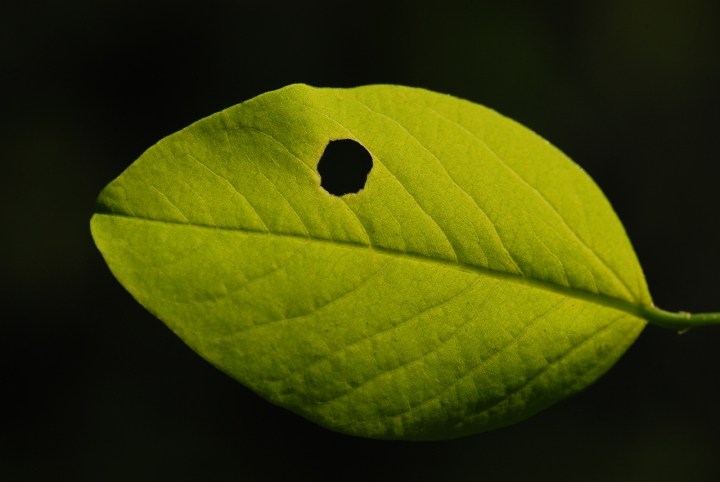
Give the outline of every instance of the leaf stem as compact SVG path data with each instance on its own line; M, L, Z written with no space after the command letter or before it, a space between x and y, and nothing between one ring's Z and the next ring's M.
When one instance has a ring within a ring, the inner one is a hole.
M693 314L683 311L676 313L670 312L654 307L641 307L641 316L649 322L659 326L678 330L684 332L692 328L710 325L720 325L720 313L705 313Z

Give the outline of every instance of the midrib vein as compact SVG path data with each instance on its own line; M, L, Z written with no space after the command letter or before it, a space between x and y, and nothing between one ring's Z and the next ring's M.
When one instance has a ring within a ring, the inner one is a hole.
M270 236L283 238L303 240L319 244L324 244L336 247L341 246L347 249L364 250L374 251L383 255L409 260L416 262L443 266L453 269L464 271L546 291L622 311L639 318L646 319L644 315L644 306L609 296L560 285L554 283L496 270L489 268L472 265L456 261L433 258L425 255L405 252L385 247L355 243L348 241L319 238L290 233L276 233L244 228L224 227L147 218L120 213L98 212L95 216L126 218L144 222L176 226L182 226L219 231L237 232L255 236Z

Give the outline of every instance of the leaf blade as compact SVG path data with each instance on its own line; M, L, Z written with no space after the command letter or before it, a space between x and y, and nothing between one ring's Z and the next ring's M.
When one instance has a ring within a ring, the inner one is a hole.
M291 86L247 102L191 126L152 148L101 194L99 214L93 218L93 234L111 269L133 295L211 362L271 400L331 428L359 435L389 438L449 438L515 422L587 385L612 365L645 325L633 307L651 302L642 273L624 231L601 192L581 170L532 132L480 106L421 90L387 86L341 90ZM373 156L374 165L364 190L336 199L321 189L315 168L326 142L341 138L357 139ZM479 365L479 352L515 343L499 365L463 375L462 367ZM514 138L518 147L499 154L483 139ZM562 308L562 316L542 314L544 307L570 298L573 311ZM542 388L561 365L576 375ZM484 127L465 128L450 116L480 118ZM545 336L527 320L542 316L538 326L554 334L553 343L537 344ZM490 312L483 300L492 288L503 295ZM198 309L197 295L218 296ZM553 177L571 181L571 189L550 183ZM463 308L455 298L472 294ZM349 392L327 399L345 385ZM413 313L424 303L433 311ZM473 309L479 315L462 324ZM343 269L326 271L325 264ZM249 322L258 329L243 330ZM612 251L614 261L603 260Z

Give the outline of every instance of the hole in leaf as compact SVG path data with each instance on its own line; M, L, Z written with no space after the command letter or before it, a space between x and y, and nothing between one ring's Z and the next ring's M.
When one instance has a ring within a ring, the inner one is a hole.
M372 158L369 152L358 142L349 139L330 141L318 164L317 168L321 178L321 185L327 192L336 196L358 192L364 188L369 173L373 165Z

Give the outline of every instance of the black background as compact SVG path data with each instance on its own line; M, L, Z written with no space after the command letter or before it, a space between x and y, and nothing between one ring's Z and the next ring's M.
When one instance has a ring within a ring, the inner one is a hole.
M329 432L263 400L206 363L135 302L113 278L93 244L88 225L98 192L153 143L198 119L259 94L295 82L337 87L376 83L397 83L428 88L485 104L521 122L553 142L590 173L611 200L635 246L657 305L669 310L720 311L719 181L720 177L720 3L710 0L500 1L201 1L5 1L0 9L0 373L0 480L142 481L147 480L393 480L720 481L720 329L700 329L684 335L650 326L608 375L587 390L516 426L454 441L415 443L364 440Z

